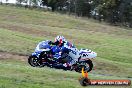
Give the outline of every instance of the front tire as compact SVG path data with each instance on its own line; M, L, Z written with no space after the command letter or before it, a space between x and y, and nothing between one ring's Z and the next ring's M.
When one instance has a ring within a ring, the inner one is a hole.
M93 69L93 64L91 60L87 60L86 62L89 66L89 69L86 71L89 72Z
M93 68L93 64L91 60L88 60L84 62L80 62L77 66L75 70L77 72L81 73L83 67L85 72L90 72Z

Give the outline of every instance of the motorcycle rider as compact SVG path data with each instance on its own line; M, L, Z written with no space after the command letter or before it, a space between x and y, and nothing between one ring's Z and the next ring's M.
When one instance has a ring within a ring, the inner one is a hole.
M60 47L60 52L59 52L61 57L60 57L60 60L61 58L67 58L68 59L68 62L63 64L64 67L71 67L75 62L78 61L78 59L80 57L80 55L79 56L78 49L77 48L75 48L75 46L72 44L70 42L66 41L66 39L63 36L58 36L55 38L55 42L54 43L55 43L55 45L56 45ZM65 55L65 54L67 54ZM67 55L67 56L66 56ZM74 60L73 60L74 59Z
M57 46L61 49L57 50L56 55L55 53L52 57L51 55L52 58L56 56L58 57L55 59L61 60L59 59L66 58L68 60L66 64L65 62L63 65L65 67L69 67L75 63L78 59L80 57L78 52L76 52L77 50L78 49L74 47L74 45L67 41L66 40L63 36L58 36L55 38L55 42L50 41L48 40L40 42L37 46L35 50L35 52L39 53L41 57L41 53L47 49L49 49L50 51L51 47L50 45L52 45L50 44L55 45ZM58 56L59 54L59 58ZM72 60L73 59L75 60Z

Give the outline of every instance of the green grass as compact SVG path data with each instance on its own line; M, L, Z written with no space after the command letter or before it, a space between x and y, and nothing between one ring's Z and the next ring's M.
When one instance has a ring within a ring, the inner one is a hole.
M27 88L63 88L61 87L66 88L82 88L78 81L78 78L81 77L81 74L75 72L59 70L48 68L47 67L43 68L35 68L31 67L26 63L21 61L15 60L11 59L13 60L0 60L0 68L1 66L0 73L0 88L24 88L22 87ZM92 79L117 79L119 77L114 77L112 76L107 78L102 76L102 77L91 74L89 74L89 77ZM115 87L109 86L106 88L125 88L123 87L119 86ZM103 88L100 86L94 87L99 88ZM91 88L93 88L93 86L88 87ZM126 79L124 78L119 78L122 79ZM130 86L126 87L129 88L130 88Z
M107 25L103 23L102 24L91 20L92 19L84 19L80 18L76 19L75 17L71 16L64 15L57 13L39 11L7 6L0 6L0 51L17 54L28 55L32 53L38 42L46 39L50 40L54 40L54 37L58 35L63 35L68 41L72 42L79 48L88 48L98 53L98 57L93 61L95 68L90 74L90 78L95 79L111 79L115 78L120 79L125 79L132 78L132 41L132 31L122 28ZM0 60L0 88L56 88L81 88L77 80L80 74L73 72L53 69L45 68L33 68L28 65L26 61L24 62L12 58L5 60ZM110 75L108 77L102 75ZM107 87L110 88L115 88L113 87ZM97 88L102 88L101 86Z

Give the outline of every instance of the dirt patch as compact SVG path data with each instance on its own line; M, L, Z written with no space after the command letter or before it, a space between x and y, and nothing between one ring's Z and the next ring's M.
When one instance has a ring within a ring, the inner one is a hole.
M52 36L50 35L55 36L58 34L49 32L48 31L40 30L34 28L30 28L25 26L21 26L8 24L9 25L5 24L0 24L0 27L3 28L14 31L23 32L21 33L31 34L39 36Z
M13 31L16 31L28 34L31 34L39 36L44 36L42 37L47 36L51 36L55 37L60 33L56 32L52 32L48 31L42 29L42 30L30 27L24 26L20 25L22 26L18 25L16 25L6 24L2 23L1 25L0 23L0 27L3 28ZM63 35L70 39L74 37L73 36L67 35Z
M15 54L4 52L0 52L0 60L9 59L14 59L22 61L27 61L28 56L21 55L17 54Z
M13 31L16 31L28 34L30 34L38 36L44 36L42 37L46 36L45 37L49 36L56 37L57 35L61 35L57 32L52 32L44 30L42 30L30 27L20 25L16 25L6 24L2 23L1 25L0 23L0 27L3 28ZM89 43L93 44L98 42L96 41L83 39L83 41L81 38L79 42L76 37L70 36L72 35L63 34L63 36L64 36L71 41L74 41L76 43L80 43L80 42L84 44L91 44Z

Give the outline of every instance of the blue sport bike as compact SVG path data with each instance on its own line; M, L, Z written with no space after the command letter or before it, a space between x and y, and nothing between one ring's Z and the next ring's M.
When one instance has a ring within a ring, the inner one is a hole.
M53 68L68 70L75 70L75 71L80 73L83 67L85 71L90 72L92 70L93 66L92 59L94 59L97 55L98 54L88 49L82 49L78 50L77 48L72 48L67 51L69 52L66 52L62 55L60 57L59 51L60 53L60 49L59 47L55 45L51 45L47 44L43 50L44 51L39 52L35 52L30 55L28 59L28 62L31 66L36 67L43 67L45 66ZM71 61L75 63L73 64L72 65L72 66L65 67L64 64ZM79 57L78 60L75 60L74 56L75 58L78 54Z

